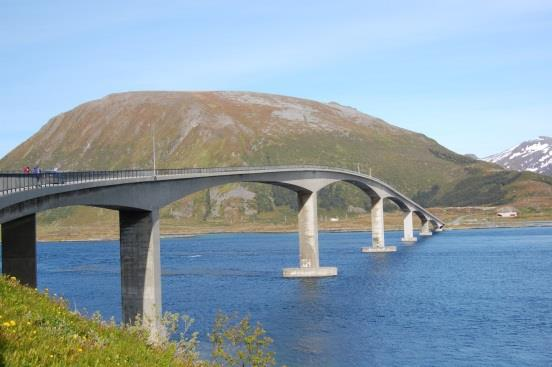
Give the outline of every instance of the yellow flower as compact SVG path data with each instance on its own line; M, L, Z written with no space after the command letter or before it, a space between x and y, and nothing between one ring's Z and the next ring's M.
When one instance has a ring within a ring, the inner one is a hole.
M76 335L75 333L72 337L74 338L72 339L77 339L78 337L77 333Z
M9 326L15 326L16 324L17 323L13 320L10 320L9 324L11 325Z
M37 332L38 331L34 330L33 329L32 334L36 334Z
M54 357L53 354L50 354L49 357L52 358Z
M81 352L84 350L81 348L76 349L79 351L77 352Z
M17 279L15 276L11 276L9 279L13 281L16 281Z
M31 322L29 321L27 321L27 325L31 325Z
M11 326L9 322L4 322L3 321L2 326L6 327L10 327Z

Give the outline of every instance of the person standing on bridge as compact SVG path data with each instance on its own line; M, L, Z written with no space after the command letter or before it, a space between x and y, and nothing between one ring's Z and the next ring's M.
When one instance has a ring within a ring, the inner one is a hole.
M30 174L31 170L29 166L24 166L23 171L24 174Z
M39 166L35 166L32 171L36 178L36 184L38 185L40 184L41 174L41 170Z

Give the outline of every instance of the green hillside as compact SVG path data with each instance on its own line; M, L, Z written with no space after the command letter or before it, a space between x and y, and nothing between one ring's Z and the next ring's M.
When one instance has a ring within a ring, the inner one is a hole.
M152 164L152 137L154 130L159 168L206 167L256 165L311 164L359 169L386 181L424 205L435 206L495 205L511 204L536 208L552 206L552 179L533 174L506 171L498 166L456 154L426 136L400 128L346 106L275 95L239 92L136 92L110 95L104 98L86 103L53 118L37 133L0 160L0 170L19 169L25 165L74 170L151 168ZM294 194L264 185L244 184L216 188L189 197L172 205L163 212L164 216L190 222L209 220L251 221L266 218L284 218L295 202ZM369 201L360 191L346 184L335 184L321 192L320 205L322 213L361 211L369 208ZM53 217L68 216L73 211L54 211Z

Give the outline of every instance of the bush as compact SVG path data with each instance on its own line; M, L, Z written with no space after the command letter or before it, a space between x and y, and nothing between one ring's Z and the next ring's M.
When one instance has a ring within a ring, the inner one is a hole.
M274 353L268 350L273 340L267 336L265 331L258 322L253 328L248 317L244 318L237 322L235 317L230 317L218 312L215 322L213 330L209 337L213 346L212 355L215 366L236 367L267 367L276 365Z

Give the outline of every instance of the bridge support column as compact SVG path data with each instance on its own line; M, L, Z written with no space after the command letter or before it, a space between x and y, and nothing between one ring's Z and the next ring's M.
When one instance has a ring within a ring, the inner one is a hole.
M298 217L299 245L299 252L300 268L283 268L283 277L324 277L337 275L337 268L333 267L320 267L319 263L318 228L317 205L317 192L298 192L298 201L299 213Z
M2 272L7 275L15 277L23 284L35 288L37 285L37 271L36 248L36 216L33 214L2 224Z
M415 243L417 240L413 233L413 211L409 211L405 213L403 220L403 224L404 234L401 240L402 242L409 243Z
M429 226L430 226L430 221L426 219L423 219L422 222L422 226L419 235L422 236L432 236L432 233Z
M384 235L384 219L383 202L383 198L378 198L376 199L372 199L371 220L372 222L372 247L363 247L360 251L367 253L396 252L396 246L385 246Z
M150 338L151 342L157 342L164 338L165 334L161 324L161 310L162 306L161 287L160 243L159 220L159 211L133 211L119 210L120 224L120 249L122 306L123 322L128 323L134 322L140 316L144 326L150 330Z

